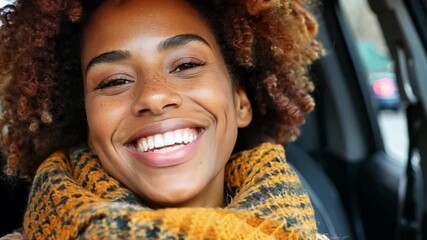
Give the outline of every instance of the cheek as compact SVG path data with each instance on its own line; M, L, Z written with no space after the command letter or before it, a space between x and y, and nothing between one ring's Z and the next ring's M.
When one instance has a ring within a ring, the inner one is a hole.
M99 145L102 140L106 140L111 139L113 133L117 127L121 117L123 116L120 106L111 101L101 100L90 100L86 102L86 112L88 124L89 132L89 139L91 142L91 144Z
M234 99L233 92L230 81L224 74L217 74L204 79L191 87L191 97L197 101L202 105L213 113L219 114L218 110L222 110L223 111L230 108L234 106ZM221 112L222 115L225 112Z
M213 150L212 154L216 156L220 156L219 159L224 159L223 166L226 163L237 139L237 118L235 106L235 96L229 79L224 77L223 75L220 75L210 81L205 81L203 88L200 84L197 88L197 91L193 91L192 96L205 111L209 113L214 125L215 133L217 137L217 142L211 144Z

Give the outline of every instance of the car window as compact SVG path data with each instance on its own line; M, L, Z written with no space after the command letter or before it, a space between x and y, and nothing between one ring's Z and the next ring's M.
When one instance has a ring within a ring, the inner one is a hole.
M407 159L408 145L408 138L406 118L398 91L394 67L394 63L391 57L383 36L379 23L376 16L370 8L367 0L340 0L340 5L356 41L356 46L358 55L366 74L366 79L370 89L372 104L378 113L377 115L383 139L387 153L403 161Z
M10 4L14 2L14 0L0 0L0 7L4 7L5 5Z

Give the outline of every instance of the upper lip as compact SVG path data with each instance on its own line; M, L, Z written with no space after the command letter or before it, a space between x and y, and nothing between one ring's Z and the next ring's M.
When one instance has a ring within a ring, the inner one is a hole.
M151 136L156 134L160 134L180 129L187 128L192 128L203 129L204 127L199 124L197 124L188 120L180 119L168 119L160 121L159 121L148 124L143 127L135 132L128 140L125 145L132 144L137 140L146 137Z

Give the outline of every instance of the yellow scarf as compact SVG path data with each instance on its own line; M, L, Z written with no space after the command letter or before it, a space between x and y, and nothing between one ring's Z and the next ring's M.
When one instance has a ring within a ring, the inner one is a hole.
M173 208L153 210L144 205L137 196L109 175L102 167L97 157L91 153L86 146L72 152L68 158L63 152L57 152L50 156L39 168L34 180L24 221L24 228L28 239L132 239L316 239L316 227L313 210L309 198L303 188L298 177L286 162L283 146L266 143L254 149L235 154L226 166L226 188L234 197L230 204L224 208Z

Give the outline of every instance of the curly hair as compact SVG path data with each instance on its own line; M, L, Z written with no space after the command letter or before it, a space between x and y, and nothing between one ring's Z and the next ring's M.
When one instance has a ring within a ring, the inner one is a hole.
M40 163L55 150L66 149L78 145L87 140L87 124L84 106L83 80L80 67L80 47L81 33L87 18L103 1L85 0L19 0L13 5L8 5L0 9L1 22L0 39L1 118L0 126L2 130L1 142L6 158L5 171L7 175L12 175L31 179ZM322 54L322 48L315 38L317 31L317 23L308 11L306 2L301 0L190 0L206 19L216 36L231 74L247 92L253 108L253 121L247 128L239 130L236 149L244 149L264 141L284 142L295 140L299 133L299 128L304 122L304 114L313 110L315 104L310 94L314 87L308 78L308 66Z

